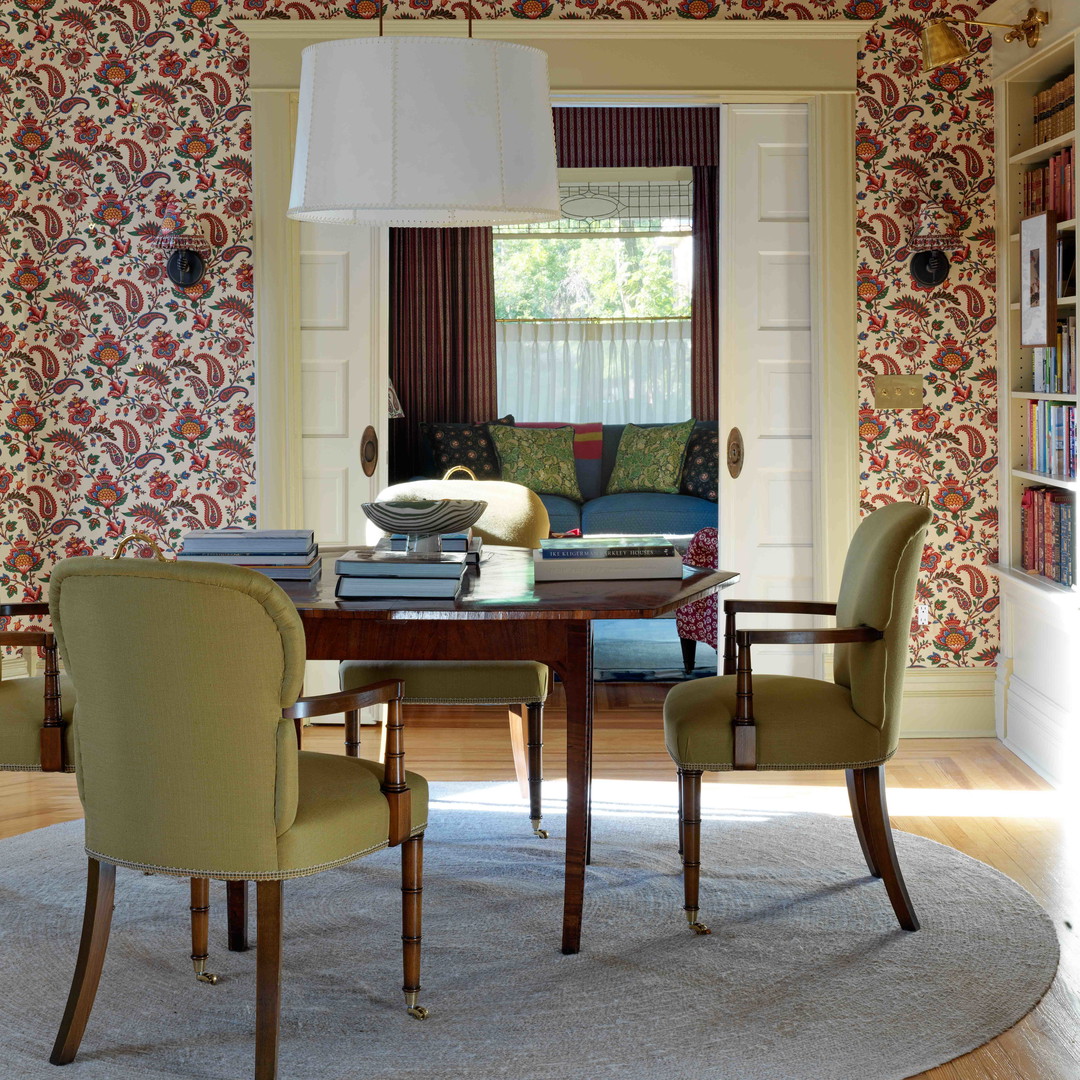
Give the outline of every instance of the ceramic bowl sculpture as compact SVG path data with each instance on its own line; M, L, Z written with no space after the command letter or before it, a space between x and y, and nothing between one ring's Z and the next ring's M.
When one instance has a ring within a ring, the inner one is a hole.
M361 507L368 518L387 533L403 533L409 537L408 550L438 550L438 535L445 533L462 532L475 523L487 509L487 502L478 500L446 499L442 500L391 501L363 503Z

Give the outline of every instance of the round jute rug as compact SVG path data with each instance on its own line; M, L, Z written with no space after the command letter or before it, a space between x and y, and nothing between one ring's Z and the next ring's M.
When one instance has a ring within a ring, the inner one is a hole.
M432 1017L420 1023L405 1015L401 987L397 853L381 852L342 869L287 883L281 1072L283 1080L886 1080L910 1076L973 1049L1016 1022L1035 1005L1052 980L1059 954L1053 926L1028 893L997 871L932 841L900 833L896 845L924 929L911 935L898 929L882 885L867 875L850 820L826 815L727 810L705 812L701 912L714 934L697 938L684 925L673 812L634 803L632 786L604 785L595 805L594 862L588 873L582 953L560 954L562 819L550 812L551 841L535 840L510 785L435 784L425 862L423 995ZM222 977L216 988L195 982L188 962L187 882L119 870L113 932L98 998L78 1059L61 1074L47 1062L76 957L84 881L81 824L74 821L0 842L0 947L6 986L0 998L0 1057L5 1077L38 1078L235 1080L253 1075L254 955L225 952L223 885L214 883L211 969Z

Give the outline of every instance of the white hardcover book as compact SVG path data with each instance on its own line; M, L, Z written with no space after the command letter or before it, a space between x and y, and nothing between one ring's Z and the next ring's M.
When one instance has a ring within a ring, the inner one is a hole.
M550 581L631 580L658 579L676 579L682 577L684 566L680 555L605 559L545 559L538 550L534 555L534 580L538 583Z

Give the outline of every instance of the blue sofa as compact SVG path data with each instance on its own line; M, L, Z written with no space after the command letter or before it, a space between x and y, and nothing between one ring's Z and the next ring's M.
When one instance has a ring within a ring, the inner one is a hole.
M565 532L580 528L583 534L693 534L705 526L717 526L717 503L699 497L678 494L644 493L604 494L613 469L624 425L604 425L602 431L602 455L600 461L575 461L579 486L584 497L583 504L561 496L539 494L548 511L552 532ZM701 427L716 429L716 422L700 422Z

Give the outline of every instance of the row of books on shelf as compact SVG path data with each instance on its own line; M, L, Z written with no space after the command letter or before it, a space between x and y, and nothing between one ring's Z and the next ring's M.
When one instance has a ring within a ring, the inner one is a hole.
M322 562L312 530L266 530L208 529L188 531L183 537L182 548L177 557L182 561L207 561L248 567L282 583L314 584L321 576Z
M337 576L336 597L347 600L414 599L454 600L461 594L469 568L479 566L483 540L470 531L442 534L439 539L439 551L407 551L407 536L397 534L381 539L376 546L351 549L335 561L335 572Z
M1050 158L1047 163L1033 167L1024 174L1023 207L1023 216L1027 217L1051 211L1060 222L1073 218L1075 202L1074 179L1074 147L1068 147Z
M1022 568L1029 573L1038 574L1064 585L1071 586L1076 584L1075 498L1072 494L1050 488L1026 488L1021 499Z
M1076 408L1074 404L1045 401L1029 401L1028 405L1029 455L1029 466L1031 470L1075 480L1077 474L1076 445Z
M1057 320L1056 346L1034 347L1033 352L1033 392L1071 394L1076 392L1076 316Z
M1075 120L1074 75L1070 73L1047 89L1035 95L1033 99L1034 125L1034 143L1037 145L1073 131Z

